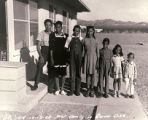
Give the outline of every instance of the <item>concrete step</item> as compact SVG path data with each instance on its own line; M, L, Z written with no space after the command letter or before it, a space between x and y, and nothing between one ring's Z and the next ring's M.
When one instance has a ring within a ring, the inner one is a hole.
M31 90L29 86L27 86L27 90L26 91L27 95L25 96L23 96L23 98L15 104L5 103L1 104L0 102L0 111L11 111L22 112L26 112L30 111L33 107L37 105L42 98L43 97L47 94L48 90L47 86L45 84L41 83L40 83L37 90L35 91L31 91ZM31 81L27 82L31 85L35 84L33 83L35 82L29 82Z

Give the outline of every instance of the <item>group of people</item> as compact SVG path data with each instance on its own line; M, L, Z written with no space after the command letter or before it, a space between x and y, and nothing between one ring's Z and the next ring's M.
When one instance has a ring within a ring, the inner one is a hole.
M72 96L74 93L76 96L80 96L81 84L81 75L82 71L86 75L87 91L85 97L94 97L95 95L100 98L101 97L109 98L109 77L112 77L114 79L113 86L114 92L113 97L120 97L121 83L122 79L125 83L125 87L126 91L125 96L126 98L131 97L129 98L134 98L134 87L136 83L137 77L137 72L136 65L134 61L134 53L130 52L127 56L127 60L124 60L123 55L122 48L120 44L115 45L113 50L109 49L110 42L109 38L104 38L102 43L103 47L100 49L98 46L98 42L96 39L94 26L87 26L87 30L85 38L82 38L80 34L82 28L78 25L75 25L73 29L73 33L70 37L69 35L62 32L62 21L57 21L54 25L54 32L52 32L53 22L49 19L44 20L45 30L38 34L37 41L38 41L37 46L37 50L39 54L39 61L36 74L34 88L33 86L32 90L36 90L38 88L38 84L40 79L42 69L44 65L48 62L48 74L52 79L55 83L55 95L65 95L67 94L64 90L66 72L68 66L69 66L70 80L70 91L67 95ZM97 90L95 93L94 89L95 77L96 73L98 74L98 79ZM60 82L62 83L60 87Z

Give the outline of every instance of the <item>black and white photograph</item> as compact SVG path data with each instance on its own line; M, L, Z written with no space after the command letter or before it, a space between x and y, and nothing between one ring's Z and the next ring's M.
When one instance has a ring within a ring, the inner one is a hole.
M148 34L148 0L0 0L0 120L148 120Z

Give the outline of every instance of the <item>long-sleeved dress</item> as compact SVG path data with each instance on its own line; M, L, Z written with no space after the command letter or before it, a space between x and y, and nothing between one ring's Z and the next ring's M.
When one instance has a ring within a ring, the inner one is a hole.
M86 38L83 40L84 50L84 58L85 56L84 63L84 73L89 74L95 74L96 66L97 57L99 56L99 52L98 43L96 39L92 38Z

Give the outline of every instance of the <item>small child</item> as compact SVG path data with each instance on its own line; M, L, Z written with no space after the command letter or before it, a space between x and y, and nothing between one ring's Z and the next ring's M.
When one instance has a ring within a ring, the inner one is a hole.
M127 60L128 59L126 63L125 64L124 75L124 79L126 86L126 93L125 97L128 98L128 97L133 98L134 98L134 86L136 85L137 77L137 70L135 62L133 61L134 59L134 53L130 52L127 56Z
M123 75L122 69L123 71L122 66L122 65L124 61L122 49L122 47L118 44L114 47L113 52L112 62L113 72L112 70L113 74L114 82L113 83L114 93L114 97L120 97L121 82ZM118 90L116 90L116 88L118 85Z
M96 62L99 62L99 69L98 67L99 75L99 79L97 87L98 90L96 91L98 92L97 97L99 97L99 98L103 96L103 93L104 95L104 97L107 98L109 97L109 78L111 67L112 52L113 51L108 48L108 47L110 43L110 40L108 38L104 38L103 43L102 41L103 46L102 50L101 48L99 52L100 56L98 61ZM105 94L104 94L103 90L104 84L104 77L105 79Z
M65 43L67 39L68 35L62 32L62 23L61 21L57 21L55 24L55 29L56 31L50 35L49 43L50 47L50 64L49 71L50 71L49 73L53 76L55 80L56 90L55 95L59 95L61 93L63 95L65 95L66 94L64 90L65 79L66 73L67 61L66 57L67 59L67 54L66 50L64 46L65 46ZM60 89L59 81L60 77L62 79L62 83L61 90Z
M76 96L79 96L80 95L81 81L81 68L82 56L83 46L82 42L83 38L80 36L80 32L81 28L79 25L75 25L73 29L73 35L67 39L65 46L65 48L69 48L70 50L70 69L71 85L71 90L69 94L69 96L71 96L75 93Z
M95 31L94 26L88 26L87 29L87 31L85 39L83 40L84 50L84 58L85 56L84 65L84 73L86 74L87 90L86 97L91 96L89 97L94 97L94 88L95 76L96 66L96 62L98 58L99 54L99 50L97 41L95 37Z

